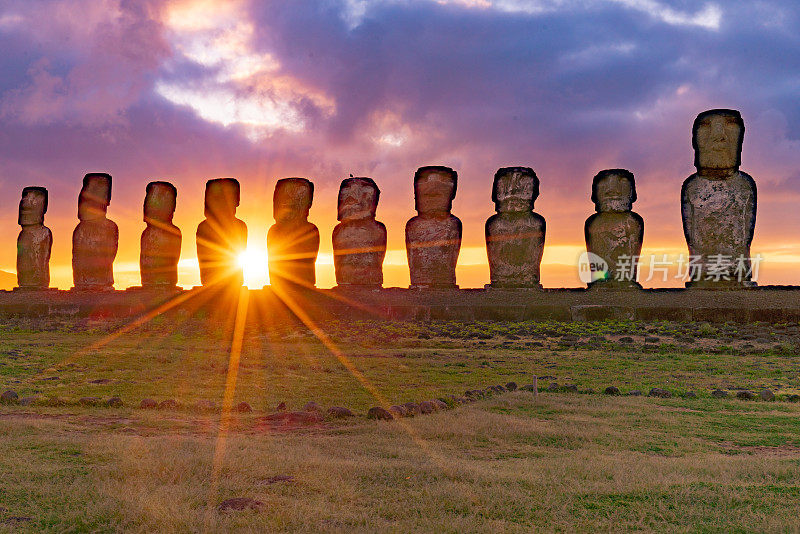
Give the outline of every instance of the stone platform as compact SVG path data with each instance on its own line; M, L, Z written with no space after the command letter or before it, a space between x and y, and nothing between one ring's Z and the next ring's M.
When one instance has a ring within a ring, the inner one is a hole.
M764 286L737 290L676 289L612 290L560 289L528 290L472 289L426 291L397 288L374 290L353 290L333 289L296 291L281 298L269 287L259 290L225 291L197 288L166 293L141 290L97 292L58 291L0 291L0 320L14 318L134 319L157 314L189 316L232 316L242 309L240 295L247 298L248 320L267 323L303 319L317 321L332 319L353 320L377 319L390 320L550 320L579 321L611 319L659 320L723 322L800 322L800 286Z

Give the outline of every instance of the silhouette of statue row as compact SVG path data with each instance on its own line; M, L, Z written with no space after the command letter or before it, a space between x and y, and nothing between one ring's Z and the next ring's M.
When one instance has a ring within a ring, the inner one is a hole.
M692 137L697 172L684 181L681 193L682 228L692 257L689 286L708 287L751 286L749 260L756 215L756 183L739 169L745 124L737 110L715 109L699 114L693 124ZM539 179L530 167L501 167L494 176L492 196L496 212L484 226L492 288L540 288L540 270L546 230L545 218L533 211L539 192ZM405 226L405 240L412 288L456 288L455 270L462 237L462 222L450 212L457 187L457 172L444 166L425 166L416 171L413 182L416 214ZM600 171L592 181L591 198L597 211L585 221L586 249L606 262L606 274L588 285L595 287L637 288L637 260L642 248L644 221L631 207L636 198L634 175L623 168ZM336 226L332 235L336 280L339 287L382 287L382 267L387 245L387 228L375 218L381 190L371 178L351 176L340 183ZM276 183L273 200L274 225L268 230L269 278L275 287L315 286L314 267L319 248L319 231L308 219L315 187L306 178L285 178ZM244 275L235 258L247 245L247 226L235 216L240 199L240 183L231 177L207 181L205 193L205 220L197 227L196 240L201 282L205 287L220 283L242 286ZM104 172L85 175L78 202L79 223L73 232L73 277L75 290L104 290L113 288L112 265L117 252L118 228L105 214L111 199L112 177ZM143 211L146 227L141 236L140 268L143 288L176 288L182 235L172 222L178 190L168 182L156 181L147 185ZM48 200L45 187L25 187L20 204L17 266L19 289L48 289L52 233L43 223ZM734 277L734 262L719 265L720 256L746 260L745 277Z

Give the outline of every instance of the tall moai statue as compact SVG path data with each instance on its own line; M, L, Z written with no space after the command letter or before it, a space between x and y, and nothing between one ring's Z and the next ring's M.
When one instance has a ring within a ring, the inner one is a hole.
M247 225L236 217L236 210L240 202L240 185L237 179L230 178L220 178L206 181L204 208L205 219L198 226L196 233L197 254L202 286L223 286L239 287L243 285L243 270L238 263L238 257L247 247Z
M304 178L283 178L276 183L273 199L273 215L276 222L268 229L267 242L269 260L268 265L270 284L276 286L314 287L315 283L315 264L319 249L319 232L316 226L307 220L313 200L314 187L312 182Z
M146 288L159 289L176 288L178 275L177 268L181 250L182 236L178 227L173 224L173 218L176 206L177 191L174 185L168 182L160 181L154 181L147 185L143 208L144 220L147 226L141 235L140 268L142 286Z
M341 222L334 228L332 237L335 273L338 286L349 287L367 287L378 288L382 286L383 280L382 268L387 246L387 231L385 225L375 220L380 192L378 186L371 178L361 177L351 177L342 181L339 189L337 219Z
M78 217L80 221L72 235L72 261L74 290L112 290L114 281L113 274L113 264L118 248L118 226L105 216L111 199L112 177L105 173L89 173L84 177L78 203Z
M452 168L441 166L426 166L418 169L414 176L415 208L418 214L407 222L405 229L406 246L410 273L411 288L434 289L457 288L455 270L460 249L462 234L462 225L460 220L451 214L452 202L455 196L457 187L457 173Z
M604 277L590 283L591 287L616 288L642 288L637 281L638 263L643 241L644 221L640 215L632 211L632 205L636 198L634 175L625 169L610 169L599 172L593 179L591 198L595 205L596 212L586 220L584 229L587 251L602 258L607 263L607 270Z
M19 207L18 224L22 227L17 240L17 277L19 289L28 290L48 289L50 280L49 263L52 244L52 234L49 228L44 225L44 218L48 205L48 193L45 187L24 187Z
M739 170L745 126L740 114L737 110L715 109L700 113L694 121L692 141L695 155L694 162L697 172L684 181L681 192L681 205L683 228L690 255L690 279L686 287L739 287L756 285L751 279L750 246L753 238L756 216L756 185L752 177Z
M494 177L492 197L497 213L486 221L485 234L491 281L490 287L527 288L535 287L540 288L540 267L543 251L546 226L544 218L533 211L535 201L539 195L539 180L532 168L524 167L499 168Z

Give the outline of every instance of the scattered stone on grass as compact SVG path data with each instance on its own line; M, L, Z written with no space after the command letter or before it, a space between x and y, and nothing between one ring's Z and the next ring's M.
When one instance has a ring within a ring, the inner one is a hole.
M248 413L252 412L252 408L250 404L246 402L243 401L239 403L234 407L234 411L238 412L239 413Z
M56 407L61 407L66 406L69 404L67 400L57 396L52 396L45 398L42 402L45 406Z
M83 397L78 400L78 404L82 406L97 406L101 404L101 399L98 397Z
M115 397L110 397L106 402L105 404L107 407L116 408L122 407L124 404L121 398L117 396L113 396Z
M352 411L347 408L343 407L333 406L328 409L327 412L328 417L337 419L349 417L353 417L355 415Z
M558 391L559 387L559 386L556 382L552 382L548 385L547 390L553 392Z
M726 398L730 395L727 391L720 389L714 389L711 394L713 398L721 399L722 398Z
M439 410L446 410L449 408L448 404L444 401L440 399L435 399L431 401Z
M314 401L310 401L304 405L303 410L303 411L310 412L314 412L323 413L323 411L322 407L315 402Z
M273 422L282 422L286 424L313 424L321 422L322 418L321 414L314 412L306 412L302 411L294 412L282 411L284 412L276 412L268 415L263 419Z
M90 380L89 383L94 384L108 384L112 382L112 380L107 378L100 378L102 379L98 379Z
M697 398L697 394L693 391L689 391L685 393L684 396L686 398L696 399Z
M218 511L223 513L231 511L239 511L250 510L259 512L263 509L264 503L255 499L244 497L237 497L224 500L218 506Z
M658 388L652 388L648 395L649 397L668 398L672 398L672 393L666 389Z
M772 391L768 389L763 389L759 394L760 398L765 401L773 401L775 400L775 396L773 392Z
M578 393L585 394L594 394L597 392L592 388L586 388L578 391L580 392Z
M632 390L627 393L628 396L642 396L643 394L644 393L640 390Z
M756 394L748 390L742 390L737 392L736 397L741 400L753 400L757 398Z
M609 386L604 389L603 393L606 395L611 395L616 396L621 394L621 393L618 387L614 386Z
M32 396L28 396L24 397L20 400L20 405L27 406L35 404L40 401L40 397L36 395Z
M176 400L172 399L168 399L161 401L158 405L158 410L174 410L179 408L180 404Z
M15 404L19 403L19 396L15 391L11 390L5 390L0 396L0 403L5 404Z
M415 403L411 402L407 402L409 403L405 403L401 406L403 406L408 410L408 414L410 417L418 415L421 415L421 410L419 405Z
M154 409L158 408L158 404L154 399L146 398L141 401L140 405L140 409Z
M367 415L368 419L383 420L392 420L393 418L392 414L387 410L378 406L376 406L369 409Z
M516 383L512 381L506 384L505 387L508 391L515 391L518 387Z
M800 402L800 395L796 394L791 394L787 396L787 401L792 402Z
M419 403L420 412L423 414L429 414L434 412L438 410L436 408L435 406L432 402L428 401L423 401Z
M564 392L577 393L579 392L578 386L575 384L569 384L561 387L560 390Z
M404 406L398 405L392 405L388 410L393 416L395 418L408 417L408 410Z

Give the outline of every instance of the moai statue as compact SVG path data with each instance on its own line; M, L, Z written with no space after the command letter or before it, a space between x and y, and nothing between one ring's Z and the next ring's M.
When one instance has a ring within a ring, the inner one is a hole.
M147 225L141 236L140 263L140 271L143 288L164 289L176 288L177 283L177 267L181 250L182 236L178 227L173 224L173 217L176 206L177 190L173 184L162 181L154 181L147 185L143 208L144 216L144 221Z
M694 121L692 142L695 154L695 166L698 171L684 181L681 192L681 202L683 227L690 254L690 279L686 287L739 287L756 285L751 279L750 246L753 238L756 216L756 186L752 177L739 170L743 138L745 129L740 113L734 110L716 109L700 113Z
M73 249L72 259L74 290L112 290L114 281L113 274L113 264L118 248L118 227L114 222L106 218L106 212L111 199L112 177L105 173L89 173L84 178L78 204L78 217L80 221L73 233L72 240Z
M455 270L461 244L462 230L461 221L450 213L457 186L457 172L448 167L438 166L426 166L418 169L414 176L415 208L418 214L407 222L405 230L406 245L410 274L411 288L457 288Z
M240 185L237 179L230 178L207 180L205 192L204 211L206 219L199 224L196 233L197 253L202 286L225 286L238 287L243 285L243 270L238 263L238 256L245 250L247 243L247 225L236 217L236 210L240 202Z
M19 206L18 224L22 227L17 240L17 276L19 289L49 289L50 276L49 265L52 243L52 232L43 223L48 204L48 193L45 187L25 187L22 192L22 196Z
M382 267L387 247L387 231L385 225L375 219L380 192L379 188L371 178L361 177L352 177L342 181L339 190L337 219L341 222L334 228L332 237L336 278L338 286L355 286L379 288L383 282Z
M308 221L309 212L313 199L314 186L312 182L304 178L284 178L276 183L273 199L273 215L276 222L268 231L267 242L269 261L268 267L271 286L294 286L313 287L315 283L315 264L319 248L319 232L316 226Z
M539 194L539 181L534 171L527 167L499 168L494 177L492 197L497 213L488 219L485 226L485 234L490 273L491 287L528 288L533 287L540 288L540 266L542 258L546 226L544 218L533 211L534 203Z
M643 242L644 222L641 216L632 211L632 205L636 198L635 181L632 173L623 169L602 170L594 177L592 185L592 197L597 212L586 220L584 229L587 251L601 257L607 263L607 270L604 277L588 284L592 287L615 288L641 288L637 281L638 260Z

